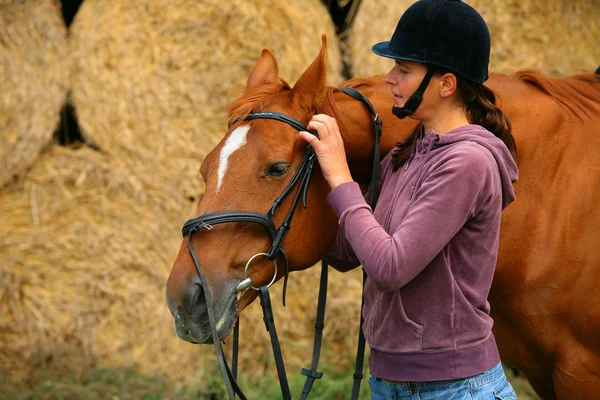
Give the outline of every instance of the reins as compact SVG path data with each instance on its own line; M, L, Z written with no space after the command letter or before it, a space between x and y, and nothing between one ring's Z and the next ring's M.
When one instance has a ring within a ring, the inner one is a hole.
M268 289L276 279L278 272L276 259L280 254L285 262L283 300L284 307L289 271L288 259L282 245L286 235L291 228L291 221L300 198L302 197L303 207L307 209L307 194L316 156L313 148L309 145L297 170L285 189L265 214L256 212L242 211L218 212L202 215L186 222L182 230L183 237L188 236L188 246L198 272L205 298L212 337L218 362L230 399L234 399L237 395L243 400L247 398L237 384L237 364L239 337L239 317L234 329L232 360L233 371L229 368L219 339L212 301L212 294L194 247L192 237L202 230L212 231L214 225L235 222L252 222L261 224L266 228L272 241L270 249L265 253L258 253L249 259L244 270L244 278L236 288L236 292L250 289L257 290L262 308L266 328L270 336L283 398L291 400L291 396L283 358L275 326L270 297ZM320 379L324 373L317 371L322 342L327 292L328 270L327 255L322 259L322 267L318 299L312 359L310 369L301 369L306 378L301 397L302 400L307 398L316 379ZM378 191L378 182L380 151L380 140L382 132L382 123L371 102L356 89L344 87L340 90L365 104L374 117L375 143L369 205L374 209ZM248 273L248 268L254 259L263 256L272 261L274 266L273 279L266 286L254 287ZM362 312L364 301L364 294L361 301L361 311L358 344L353 386L351 400L358 399L364 361L365 338L362 332L363 319ZM304 124L284 114L273 112L256 112L248 115L244 120L270 119L284 122L300 131L309 131ZM293 191L296 186L300 186L293 198L291 207L283 223L277 229L271 219L285 198ZM367 276L363 271L363 287Z

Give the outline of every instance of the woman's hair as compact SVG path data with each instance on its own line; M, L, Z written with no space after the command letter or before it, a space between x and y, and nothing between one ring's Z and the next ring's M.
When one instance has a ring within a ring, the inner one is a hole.
M514 159L516 160L517 151L515 142L511 132L511 124L508 118L495 104L496 96L493 91L482 84L475 83L455 74L457 78L457 85L458 93L466 109L468 118L470 123L482 126L504 142ZM415 128L404 140L397 143L392 156L392 160L395 171L409 159L412 146L418 133L421 129L422 125L418 124ZM434 68L434 75L442 75L451 71L442 68L429 66L428 68Z

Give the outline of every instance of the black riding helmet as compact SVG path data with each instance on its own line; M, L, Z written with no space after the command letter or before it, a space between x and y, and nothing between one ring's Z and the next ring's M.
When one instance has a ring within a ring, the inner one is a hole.
M442 67L476 83L482 83L487 80L490 51L490 35L486 23L479 13L469 5L458 0L419 0L408 8L401 17L390 41L375 44L371 49L375 54L392 59L414 61L426 64L429 70L417 91L413 94L402 108L393 107L394 114L400 118L404 118L414 112L421 102L423 94L434 72L434 67Z

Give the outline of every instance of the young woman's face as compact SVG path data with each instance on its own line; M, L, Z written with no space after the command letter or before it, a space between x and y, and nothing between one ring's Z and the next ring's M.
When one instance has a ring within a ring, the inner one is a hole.
M385 78L385 82L390 85L393 96L394 105L397 107L403 107L406 103L411 95L416 92L426 74L427 70L426 65L416 62L401 60L396 60L393 68L388 73ZM425 92L421 104L416 111L411 117L417 119L428 110L432 104L436 102L435 96L432 96L432 86L434 86L435 77L432 79Z

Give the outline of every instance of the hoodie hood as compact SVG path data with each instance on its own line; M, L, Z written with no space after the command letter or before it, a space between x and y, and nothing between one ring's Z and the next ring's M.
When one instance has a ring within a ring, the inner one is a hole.
M431 128L427 133L419 132L412 149L411 159L406 163L410 163L414 154L419 153L427 154L431 149L443 146L447 146L455 144L459 142L467 141L475 143L485 148L491 153L495 160L500 174L502 185L502 208L505 208L516 199L513 183L517 181L518 177L518 169L515 161L503 141L481 126L473 124L469 124L452 130L444 134L440 134Z

